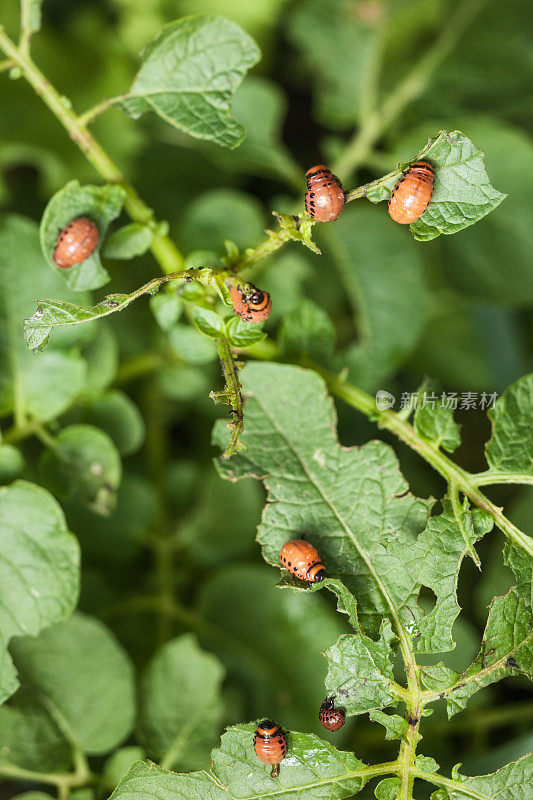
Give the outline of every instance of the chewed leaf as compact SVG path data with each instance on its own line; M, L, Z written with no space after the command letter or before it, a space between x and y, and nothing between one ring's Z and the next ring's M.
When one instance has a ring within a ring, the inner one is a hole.
M125 195L124 189L118 185L98 186L87 185L82 187L78 181L71 181L51 198L44 212L40 227L40 237L42 253L47 262L53 270L61 275L71 290L79 291L99 288L109 281L109 275L101 263L99 251L103 238L111 221L118 217L121 211ZM100 239L97 247L93 253L82 262L66 269L59 269L53 261L53 254L59 233L73 220L84 215L97 225Z
M430 689L439 692L442 698L446 698L449 717L466 708L469 698L482 688L511 675L522 673L533 680L533 632L531 628L531 609L521 596L512 588L509 593L503 597L498 597L492 602L479 654L471 666L460 676L441 665L434 667L424 668L422 676L425 685Z
M450 132L443 131L419 153L417 159L428 160L435 170L435 181L431 202L421 218L409 226L416 240L427 241L435 238L441 234L453 234L477 222L493 210L505 199L506 195L492 187L484 166L483 152L467 137L459 131Z
M464 791L454 786L452 794L454 800L470 800L474 797L486 800L523 800L533 794L533 754L529 754L518 760L506 765L494 773L485 775L469 777L462 775L455 770L453 776L455 781L464 785Z
M370 442L360 448L340 448L334 428L334 412L322 381L315 373L293 367L270 364L248 364L241 374L244 391L248 394L244 438L247 451L220 464L221 472L231 480L246 476L263 476L270 496L258 534L266 561L279 566L279 550L286 541L305 535L320 552L329 575L340 580L357 599L359 620L366 635L378 634L383 615L399 615L407 629L415 628L420 611L416 601L420 588L417 576L421 568L419 561L412 562L412 552L418 536L426 527L429 503L410 494L393 451L381 442ZM306 415L302 418L302 397L306 398ZM215 441L221 439L215 429Z
M393 688L394 682L392 670L392 652L390 643L393 636L388 619L383 625L378 642L368 638L359 630L357 634L342 636L325 654L328 661L328 672L325 683L328 696L335 696L339 705L344 707L349 715L362 713L394 704L397 698Z
M212 272L209 268L193 269L179 273L174 273L153 279L136 290L128 294L111 294L95 306L85 308L66 301L54 300L40 300L35 313L24 321L24 337L29 349L35 351L42 350L48 342L49 336L54 327L83 324L122 310L141 295L154 295L163 283L181 278L193 278L206 286L211 282Z
M260 51L252 38L233 22L219 16L203 14L183 18L164 27L158 36L146 49L143 55L143 63L128 93L119 105L134 119L149 111L153 111L164 121L196 138L209 140L226 147L235 148L245 136L245 128L230 115L231 99L247 71L260 60Z
M325 796L341 800L359 792L365 783L364 764L352 754L336 750L332 745L311 734L287 732L288 752L281 766L279 777L274 779L270 775L270 766L261 762L254 752L253 743L255 723L230 727L221 739L220 747L212 752L212 772L173 773L155 765L141 762L135 763L113 793L113 800L140 800L157 792L159 800L197 800L202 797L211 800L233 800L240 797L282 800L298 797L298 800L322 800Z
M498 473L521 475L528 477L533 476L533 373L520 379L505 391L488 413L493 425L492 436L486 446L486 456L490 469Z

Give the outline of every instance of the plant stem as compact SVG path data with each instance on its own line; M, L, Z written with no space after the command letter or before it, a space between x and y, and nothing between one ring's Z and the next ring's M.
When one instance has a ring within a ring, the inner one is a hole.
M14 779L24 781L31 781L51 785L55 785L59 789L63 788L67 790L67 795L69 789L87 784L93 780L91 775L81 775L76 772L68 773L41 773L19 767L15 765L3 764L0 767L0 776L10 779Z
M476 487L477 486L500 484L533 484L533 475L523 474L518 473L514 474L509 474L491 470L487 470L486 472L478 473L472 476L472 481Z
M0 26L0 47L13 62L20 67L25 78L67 131L70 137L78 146L103 179L110 183L120 184L126 191L125 208L132 220L149 226L155 232L151 249L165 274L182 269L184 261L181 254L171 239L159 232L159 223L155 218L152 210L148 207L99 143L91 134L71 107L69 102L58 93L35 64L28 53L18 48Z
M443 787L459 793L475 800L489 800L488 795L482 795L469 788L462 783L444 777L435 773L426 773L413 767L412 772L413 777L415 777L438 786L442 786Z
M321 374L331 392L376 422L380 428L388 430L424 458L448 483L456 486L475 505L490 514L502 532L516 545L525 550L533 559L533 540L522 532L505 517L503 510L487 498L477 487L476 476L459 467L430 442L424 440L417 435L413 427L396 413L390 410L379 411L372 397L358 388L351 385L316 364L311 367Z
M225 381L225 389L220 392L211 392L210 396L216 404L222 402L230 404L233 421L227 424L231 432L230 441L223 454L224 459L230 458L238 448L239 438L242 433L244 424L244 408L238 372L239 367L234 357L227 339L224 337L216 341L217 350L220 360Z
M99 115L129 95L125 93L114 97L106 98L99 103L93 106L78 116L79 123L85 126L89 125Z
M333 171L343 179L347 178L364 160L373 146L382 134L410 103L414 101L427 87L436 69L454 48L464 31L487 0L464 0L445 26L429 50L420 59L406 76L386 98L381 108L368 116L354 136L349 142L334 166Z

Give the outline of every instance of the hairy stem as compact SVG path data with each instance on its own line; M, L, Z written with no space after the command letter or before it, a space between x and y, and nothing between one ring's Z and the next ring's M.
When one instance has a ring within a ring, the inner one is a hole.
M225 389L220 392L211 392L210 397L217 403L226 403L230 405L233 419L227 426L231 432L230 441L222 456L227 459L239 448L239 438L242 433L244 425L244 408L238 372L239 366L234 357L229 344L226 338L220 338L216 343L218 353L225 381Z
M94 137L65 100L49 82L33 61L28 53L18 48L0 26L0 48L16 65L20 67L25 78L67 131L70 137L78 146L103 179L110 183L120 184L126 191L125 208L132 220L149 226L154 232L151 249L163 272L168 273L179 270L183 267L183 257L171 239L166 235L160 234L160 224L155 218L153 212L140 197L121 171Z

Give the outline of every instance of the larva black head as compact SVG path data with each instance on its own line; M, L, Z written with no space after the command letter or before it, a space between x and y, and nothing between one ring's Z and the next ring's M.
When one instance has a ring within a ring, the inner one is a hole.
M322 704L321 709L322 710L326 711L334 708L334 702L335 696L330 696L325 699Z
M252 305L257 306L262 304L264 299L264 293L260 290L255 289L249 296L248 300Z
M275 722L271 720L266 719L261 722L257 725L258 730L265 731L269 731L277 728L277 726Z
M322 582L326 577L326 570L324 569L320 569L314 576L314 582L319 583L317 582Z

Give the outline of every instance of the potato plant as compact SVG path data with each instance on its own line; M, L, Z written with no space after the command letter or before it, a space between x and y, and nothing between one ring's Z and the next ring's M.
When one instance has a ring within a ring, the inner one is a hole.
M0 135L0 417L0 772L4 796L36 800L140 800L372 798L379 800L525 800L533 795L530 683L533 671L531 493L533 478L533 425L531 215L532 146L525 131L532 111L522 99L531 81L524 3L475 0L316 0L229 2L7 0L0 11L2 131ZM426 161L435 175L431 201L419 219L405 227L386 214L390 195L414 161ZM345 204L336 222L318 223L304 211L305 171L325 162L344 184ZM287 541L302 538L314 545L328 573L324 581L307 584L280 567L279 551ZM276 775L254 752L253 733L265 717L283 727L289 749ZM258 324L235 315L230 290L252 286L270 294L272 313ZM59 233L80 217L93 238L82 261L57 261ZM346 710L346 724L333 734L320 727L317 713L325 696Z

